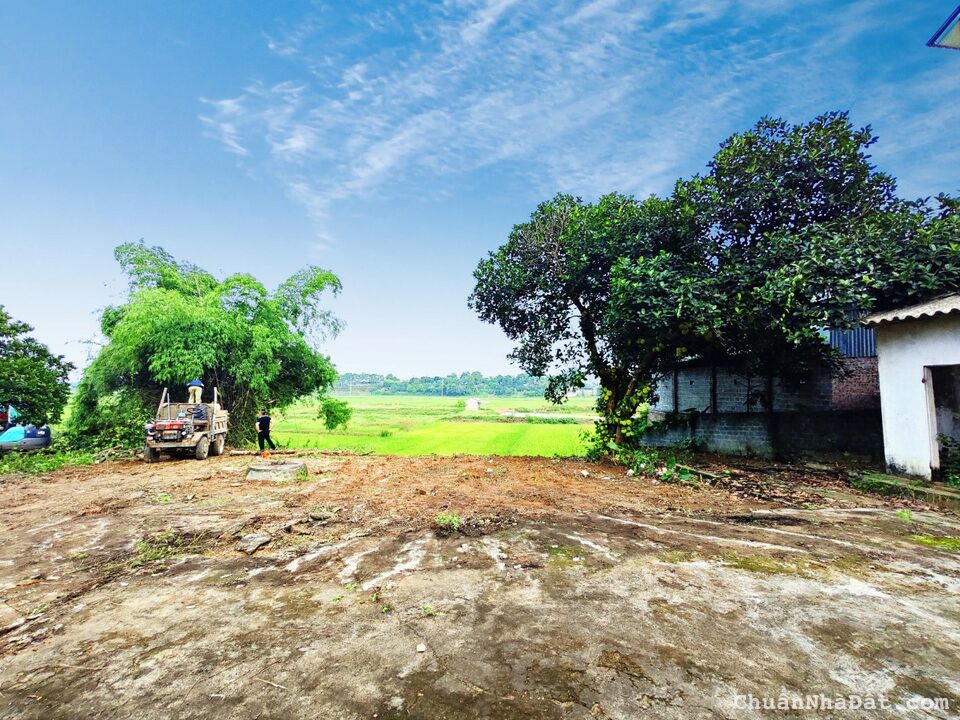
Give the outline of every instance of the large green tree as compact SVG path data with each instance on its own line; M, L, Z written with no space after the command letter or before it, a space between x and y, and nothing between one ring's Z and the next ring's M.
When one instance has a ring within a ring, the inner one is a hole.
M619 441L641 401L651 393L652 379L673 359L690 351L697 338L709 328L716 308L700 300L695 280L707 270L691 231L679 218L672 201L653 198L641 203L627 196L610 195L588 205L573 197L560 195L538 207L528 222L515 226L507 242L475 269L476 286L468 302L483 320L498 324L517 345L511 356L527 372L536 376L549 375L546 397L557 402L592 375L598 378L604 391L598 406L609 434ZM622 277L647 282L647 294L635 305L633 317L647 327L623 327L625 302L617 296ZM641 302L648 312L639 313Z
M163 250L138 243L119 246L114 254L131 283L129 298L124 304L105 309L100 324L107 342L85 372L76 393L68 431L76 443L98 445L142 443L143 422L150 417L164 387L169 387L174 399L186 394L185 384L196 377L204 381L208 400L216 386L223 406L231 412L230 442L246 442L254 436L254 419L259 408L283 409L301 396L325 392L337 378L329 358L315 350L312 343L339 330L339 323L321 304L326 293L338 294L342 285L337 277L324 269L309 267L293 276L272 293L250 275L234 275L222 280L194 265L177 261Z
M859 289L864 310L885 310L944 294L960 291L960 199L945 195L940 195L932 201L899 202L887 212L870 218L856 229L856 235L848 240L848 247L855 248L858 256L848 280Z
M629 439L637 407L651 400L657 379L683 359L698 357L720 360L752 373L797 377L817 365L836 366L837 356L823 340L820 328L851 325L860 313L895 298L903 300L957 287L956 208L948 198L935 213L924 203L905 203L895 198L895 180L872 167L867 149L876 141L869 128L855 129L844 113L830 113L798 126L764 118L753 129L726 139L702 176L678 182L670 197L643 200L611 194L590 205L563 194L537 207L528 222L515 226L507 242L478 265L470 304L483 320L498 324L516 344L512 357L531 375L550 375L547 397L557 401L591 374L602 384L600 441L618 446Z
M28 334L34 329L27 324L14 320L0 305L0 404L12 403L23 421L36 424L51 423L59 421L69 395L68 375L74 367L61 356L53 355L47 347Z

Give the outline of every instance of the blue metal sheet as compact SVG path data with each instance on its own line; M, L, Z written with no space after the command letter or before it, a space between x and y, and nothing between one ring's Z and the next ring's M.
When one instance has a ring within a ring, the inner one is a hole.
M851 358L856 357L873 357L877 354L874 328L864 327L847 330L829 330L829 344L836 349L845 357Z

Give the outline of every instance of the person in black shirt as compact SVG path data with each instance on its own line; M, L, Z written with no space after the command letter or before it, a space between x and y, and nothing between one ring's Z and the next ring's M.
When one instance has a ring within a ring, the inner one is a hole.
M265 443L269 445L270 449L277 449L270 436L270 417L265 410L261 410L258 417L256 424L258 435L258 443L260 451L263 452Z

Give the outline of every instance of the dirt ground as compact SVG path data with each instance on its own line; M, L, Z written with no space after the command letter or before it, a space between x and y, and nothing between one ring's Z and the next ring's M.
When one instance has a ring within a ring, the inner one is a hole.
M628 476L619 468L580 461L520 458L308 457L309 476L292 482L244 481L250 457L144 463L122 462L66 470L39 478L7 477L0 480L0 718L559 718L958 717L960 706L960 555L915 539L960 536L960 517L852 492L831 469L741 464L717 487L689 488ZM872 710L763 709L761 702L844 700L853 694ZM437 513L455 513L467 522L450 534L433 525ZM261 533L270 541L251 555L237 549L237 542ZM719 459L699 458L699 466L722 471Z

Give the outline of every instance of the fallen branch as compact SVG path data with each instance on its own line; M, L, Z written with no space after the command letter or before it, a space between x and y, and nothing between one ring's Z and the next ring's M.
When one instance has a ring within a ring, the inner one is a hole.
M269 451L271 456L276 455L311 455L334 456L363 456L375 454L371 451L335 450L321 450L320 449L281 449ZM261 454L259 451L251 450L230 450L228 454L232 456L257 456Z
M289 691L289 688L274 682L257 677L254 677L254 679L274 687L285 690Z
M109 460L124 459L133 459L141 455L143 451L136 449L126 448L122 446L113 446L115 447L106 448L96 453L93 458L95 464L100 464Z
M232 456L253 456L260 455L260 451L250 450L232 450L228 452ZM270 455L283 455L298 454L299 450L286 449L282 450L271 450Z
M675 467L679 468L708 479L716 481L726 479L725 476L685 465L677 464Z

